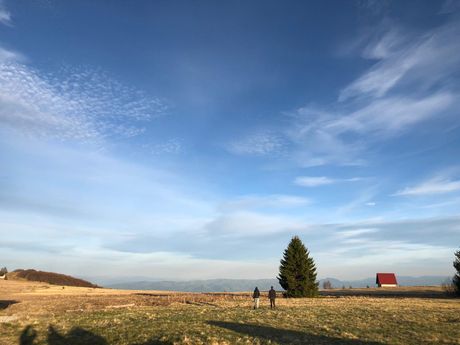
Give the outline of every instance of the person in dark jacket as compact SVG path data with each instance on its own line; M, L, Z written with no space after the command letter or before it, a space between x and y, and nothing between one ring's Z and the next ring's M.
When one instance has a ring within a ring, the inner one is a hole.
M258 288L259 287L255 287L253 294L254 304L254 309L255 309L259 308L259 304L260 292Z
M270 305L271 309L275 308L276 291L274 289L272 285L271 288L269 291L268 296L270 300Z

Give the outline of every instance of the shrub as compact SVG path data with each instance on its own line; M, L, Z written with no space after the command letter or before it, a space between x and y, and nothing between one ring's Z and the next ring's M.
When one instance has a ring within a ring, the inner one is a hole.
M454 295L456 294L455 287L453 283L452 279L448 279L442 283L441 286L442 290L448 295Z

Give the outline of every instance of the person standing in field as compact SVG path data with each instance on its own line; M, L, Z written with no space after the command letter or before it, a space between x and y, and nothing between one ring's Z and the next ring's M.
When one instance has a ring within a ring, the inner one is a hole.
M253 294L254 304L254 309L258 309L259 308L259 304L260 292L258 288L259 287L255 287Z
M270 305L271 309L275 308L276 291L274 289L272 285L271 288L269 291L268 296L270 300Z

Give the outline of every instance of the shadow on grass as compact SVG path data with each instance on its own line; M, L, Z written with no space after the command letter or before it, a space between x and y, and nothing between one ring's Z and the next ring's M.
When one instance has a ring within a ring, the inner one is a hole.
M350 345L381 345L380 343L350 339L337 338L333 337L310 334L305 332L274 328L272 327L249 324L243 324L221 321L208 321L208 324L219 327L224 328L229 330L261 339L270 340L282 345L286 345L294 343L311 344L332 344L339 345L337 344Z
M54 327L50 326L48 329L47 340L47 344L52 345L108 345L107 341L102 337L95 334L91 332L78 327L72 329L65 335L60 334ZM32 326L27 326L23 331L19 339L19 345L34 345L37 333Z
M48 326L47 343L49 345L110 345L105 338L79 327L72 328L67 334L61 334L52 326ZM36 345L35 340L37 336L37 332L29 324L22 332L19 339L19 345ZM134 345L172 345L172 342L163 341L158 339L152 339L146 342L133 344Z
M0 300L0 310L1 310L8 308L10 305L15 304L20 302L13 300L12 300Z

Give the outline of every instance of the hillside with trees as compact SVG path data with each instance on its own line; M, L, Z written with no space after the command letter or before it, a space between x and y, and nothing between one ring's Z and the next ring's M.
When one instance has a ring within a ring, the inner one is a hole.
M82 279L77 278L67 275L50 272L40 271L32 269L19 269L12 272L8 273L8 279L19 280L24 280L42 282L51 284L56 285L97 288L98 286L87 281Z

